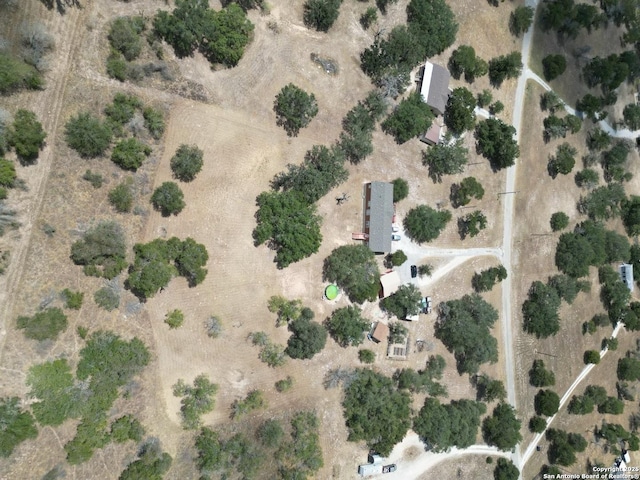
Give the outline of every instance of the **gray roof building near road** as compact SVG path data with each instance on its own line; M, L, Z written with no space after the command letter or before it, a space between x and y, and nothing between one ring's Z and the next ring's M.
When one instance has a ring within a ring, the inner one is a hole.
M365 226L364 230L368 237L368 245L371 250L376 253L386 253L391 251L391 246L392 224L394 212L393 199L393 184L388 182L369 182L365 188Z
M623 282L632 293L634 289L633 264L621 264L619 268L620 277Z
M449 93L449 88L450 74L446 68L427 61L425 64L420 92L424 102L428 104L435 113L443 116L448 99Z

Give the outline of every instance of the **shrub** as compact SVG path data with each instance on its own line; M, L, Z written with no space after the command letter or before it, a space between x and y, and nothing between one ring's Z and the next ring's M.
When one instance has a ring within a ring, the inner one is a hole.
M338 17L339 13L339 8L342 0L306 0L304 5L303 18L304 22L307 27L314 28L319 31L327 32Z
M0 423L2 426L2 435L0 435L0 457L8 458L16 447L25 440L37 437L38 431L32 414L27 410L23 410L20 406L20 399L16 397L5 398L0 398Z
M140 442L144 434L144 429L140 422L136 418L131 415L125 415L113 421L110 427L110 437L117 443L123 443L128 440L132 440L136 442Z
M66 308L70 309L79 310L81 307L83 302L84 294L83 292L74 292L67 288L61 292L64 300Z
M155 189L151 198L151 202L156 210L159 210L163 216L176 215L181 212L186 205L184 201L184 196L182 191L178 185L174 182L164 182L161 186Z
M395 252L387 255L387 259L388 263L392 266L400 266L406 262L408 258L405 253L401 250L398 250Z
M360 16L360 23L362 27L366 30L373 24L377 21L377 12L375 7L370 7Z
M107 75L120 81L123 82L127 79L128 69L128 64L125 59L123 55L118 52L119 51L112 50L109 56L107 57L106 68Z
M82 178L87 181L95 188L99 188L103 185L104 181L104 177L100 174L98 173L94 173L90 170L88 168Z
M130 212L132 208L133 204L132 179L128 179L112 189L109 193L108 197L111 204L116 210L117 212L122 213Z
M27 338L41 341L49 339L55 339L59 334L67 329L68 323L66 316L60 308L52 307L37 313L31 317L21 316L17 318L17 328L24 330L24 334Z
M222 326L221 322L218 317L211 315L205 322L205 328L208 337L213 338L217 338L222 331Z
M44 81L41 75L35 68L19 59L15 58L4 52L0 52L0 94L5 95L10 94L22 89L40 90L44 88Z
M143 110L143 115L145 126L153 138L157 139L161 138L163 134L165 129L165 125L162 113L161 112L150 107L145 107Z
M15 185L16 179L16 173L14 163L10 161L0 157L0 186L4 187L11 188Z
M171 159L170 164L174 177L184 182L189 182L195 179L196 176L202 168L203 164L203 151L194 145L188 145L182 144Z
M262 391L258 390L253 390L249 392L244 400L235 400L232 404L232 413L231 415L232 419L236 419L250 412L260 408L265 408L267 404Z
M171 329L176 329L183 325L184 319L184 315L182 311L175 309L167 314L164 321L169 327Z
M140 99L135 96L122 93L116 93L114 96L113 102L105 107L104 112L111 124L112 128L116 129L124 125L134 117L136 110L142 106Z
M275 387L278 392L282 393L287 391L291 389L293 385L293 379L291 376L287 376L285 379L279 380L275 383Z
M136 59L140 55L142 48L142 42L141 33L145 30L144 18L139 16L137 17L117 17L111 24L108 36L111 46L118 51L129 61Z
M146 157L150 155L152 151L150 147L134 138L128 138L130 139L121 140L114 148L111 156L111 160L123 169L136 171L142 164Z
M551 215L550 221L550 225L553 231L556 232L564 229L568 226L569 222L569 217L563 212L556 212Z
M65 138L68 145L79 153L83 157L90 158L94 158L103 154L110 145L112 136L112 132L108 125L89 113L84 112L77 115L69 120L65 127Z
M261 424L256 432L256 437L260 440L261 444L268 448L275 448L279 446L283 438L284 434L282 427L278 421L271 419L272 420L267 420Z
M114 222L103 222L90 229L84 234L82 239L75 242L71 248L71 257L74 263L85 266L85 274L96 276L101 276L105 278L110 279L114 277L124 269L127 263L125 259L125 246L124 233L121 226ZM102 270L97 269L101 266Z
M111 311L119 307L120 301L120 297L117 291L109 287L103 287L96 291L94 295L94 300L96 304L108 311Z
M41 124L37 119L34 113L30 111L21 109L16 112L12 127L9 131L8 142L15 150L21 162L25 164L32 164L38 157L39 152L42 148L47 135L42 128Z
M363 349L358 351L358 357L361 363L370 364L374 363L375 359L375 353L371 350L367 349Z

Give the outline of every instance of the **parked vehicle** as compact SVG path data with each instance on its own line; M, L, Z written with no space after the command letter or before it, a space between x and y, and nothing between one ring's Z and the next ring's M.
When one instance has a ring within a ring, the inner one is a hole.
M411 265L410 269L411 271L411 278L416 278L417 276L418 271L417 270L417 266L415 265Z
M382 471L383 474L386 473L396 472L397 466L396 464L391 464L389 465L383 466Z
M392 232L394 232L395 233L400 231L400 227L398 225L394 224L392 226Z
M401 236L397 234L392 234L392 241L399 241L401 240Z

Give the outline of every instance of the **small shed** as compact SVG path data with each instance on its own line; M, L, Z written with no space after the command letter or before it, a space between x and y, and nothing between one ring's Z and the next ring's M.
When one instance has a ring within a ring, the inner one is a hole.
M420 138L422 142L432 146L440 143L442 128L435 120L431 126Z
M380 277L380 281L381 287L379 294L379 298L385 298L391 295L396 292L401 284L400 276L397 271L390 271Z
M619 272L620 274L621 280L627 287L632 293L634 289L633 264L621 264L619 268Z
M358 473L363 477L374 475L381 474L383 470L383 464L366 464L358 466Z
M372 334L372 339L378 343L382 342L382 341L387 339L390 333L388 325L381 322L377 322L377 323Z

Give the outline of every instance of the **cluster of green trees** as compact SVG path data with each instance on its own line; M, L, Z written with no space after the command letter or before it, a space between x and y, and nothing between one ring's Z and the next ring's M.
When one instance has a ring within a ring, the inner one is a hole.
M323 279L337 284L354 303L362 303L367 300L374 301L379 291L379 285L380 274L374 253L365 245L344 245L333 250L331 254L324 260L323 271Z
M125 258L126 250L124 231L118 223L111 221L104 221L86 231L81 239L73 243L71 247L71 258L76 265L83 265L84 274L91 276L96 276L111 279L118 275L128 265Z
M440 234L452 217L451 211L443 210L438 211L426 205L420 205L409 210L403 221L404 230L408 237L418 243L430 242L436 239Z
M442 374L446 365L444 358L439 355L436 356L432 355L428 358L424 369L416 371L411 368L405 368L397 370L394 374L393 378L399 389L405 389L414 392L427 392L431 397L442 396L447 396L447 391L445 386L435 381L442 379Z
M126 16L119 17L112 21L107 38L110 44L111 50L106 62L106 71L109 76L123 82L127 79L137 79L141 77L141 71L140 67L132 62L138 58L142 52L144 44L144 40L143 35L147 27L144 17L140 16Z
M487 227L487 217L479 210L472 211L473 212L458 218L458 233L463 241L467 236L474 237L480 233L480 231Z
M585 415L593 412L597 405L598 412L602 414L619 414L623 413L625 403L616 397L608 396L606 389L600 386L589 385L585 390L584 394L580 396L573 395L568 406L569 413L579 415Z
M473 384L474 382L476 389L476 400L478 401L491 402L495 400L504 401L507 395L505 387L502 381L492 378L485 374L479 374L471 378Z
M496 118L490 118L481 122L476 126L475 133L475 137L477 141L477 149L484 157L488 159L493 170L496 171L513 165L520 154L519 147L516 140L514 140L515 128L507 124Z
M278 367L284 365L286 362L285 347L272 342L271 341L266 333L261 331L259 332L253 332L248 336L254 346L260 346L260 351L258 356L261 361L272 367Z
M475 49L471 46L466 45L462 45L455 49L452 53L448 63L448 68L451 74L454 78L458 79L463 75L467 82L471 83L477 78L486 75L488 71L488 66L487 62L476 55Z
M176 55L181 58L191 56L196 49L201 53L213 64L222 64L228 67L233 67L239 62L250 39L253 28L252 23L247 19L245 11L236 3L231 3L219 11L210 10L208 0L177 0L175 9L170 13L166 11L158 11L153 20L153 31L156 36L163 39L172 46Z
M572 0L552 0L543 3L539 14L540 18L540 24L544 32L554 31L561 37L576 38L582 28L586 29L591 34L592 29L596 29L605 24L606 20L605 14L601 12L596 6L582 3L576 3Z
M516 78L519 76L522 69L522 62L521 53L515 51L509 54L496 57L490 60L488 66L488 71L490 83L498 89L504 81L508 79Z
M583 77L587 85L591 88L593 88L599 85L605 97L619 87L625 80L630 81L637 77L638 72L640 69L640 62L635 51L631 50L620 54L612 54L604 58L597 56L590 60L583 68Z
M479 293L492 290L496 283L500 282L507 278L507 272L504 266L500 265L496 267L491 267L473 275L472 280L472 285L475 291Z
M403 98L391 114L382 122L381 126L384 132L394 137L396 143L402 144L413 138L427 131L430 127L434 118L434 115L430 108L422 99L421 93L416 91L411 93L408 97Z
M496 363L498 358L497 341L491 334L490 330L498 317L496 309L477 294L470 294L456 300L451 300L441 304L438 319L435 326L435 335L456 358L457 371L461 374L465 373L474 374L484 362Z
M566 142L557 146L555 155L550 156L547 167L547 170L550 176L555 179L560 174L566 175L570 173L575 165L575 157L577 154L577 149Z
M433 146L423 151L423 165L428 166L429 172L429 177L436 183L441 183L444 175L455 175L463 172L468 160L468 151L463 144L463 139L459 139L452 142L446 141Z
M516 416L515 409L507 403L500 402L494 409L491 416L486 417L482 424L482 431L484 440L487 444L496 446L499 450L508 451L512 451L522 439L520 432L521 422Z
M636 432L629 432L619 424L609 423L603 420L602 427L596 429L596 438L605 440L609 445L611 447L615 447L620 446L621 442L625 442L628 449L636 452L640 447L640 440L636 434Z
M450 198L453 207L456 208L467 205L471 202L472 199L480 200L483 198L485 191L480 182L479 183L475 177L466 177L458 184L455 183L451 185Z
M363 342L365 332L369 330L370 326L368 321L362 317L360 308L356 306L348 306L334 310L329 318L325 321L325 325L332 338L342 347L357 346Z
M353 164L357 164L373 152L372 139L372 134L375 128L376 123L383 117L386 112L386 104L382 96L377 92L373 91L362 101L358 102L358 104L347 113L342 122L343 130L338 144L347 159ZM400 201L395 199L397 186L394 181L394 201Z
M218 474L224 477L231 476L236 472L249 480L259 477L258 473L264 473L269 467L277 469L273 478L285 480L295 478L304 480L311 476L323 466L322 450L319 441L319 422L315 412L296 412L291 419L291 436L285 434L281 421L274 419L269 419L260 424L252 437L240 432L225 439L217 432L207 427L202 428L194 441L197 453L196 464L203 478ZM269 466L268 457L275 459L275 465Z
M296 359L310 359L322 350L326 346L327 331L322 325L312 320L314 315L310 309L305 309L300 317L290 322L288 327L292 334L288 341L285 353L290 357ZM305 311L309 314L304 315Z
M138 244L134 245L135 260L129 271L129 275L126 284L134 294L144 299L152 297L162 288L167 286L170 280L177 275L185 277L190 287L194 287L199 284L205 279L207 271L204 267L208 259L208 254L204 245L199 244L189 237L183 241L173 236L170 240L157 239L145 244Z
M201 416L212 411L215 406L215 395L218 389L217 385L211 382L205 373L196 376L193 382L193 386L188 385L181 378L173 387L173 394L177 397L181 397L181 407L180 411L182 419L182 424L185 429L194 429L199 428L202 424Z
M551 114L543 120L543 138L546 143L553 139L562 137L565 138L568 132L574 134L580 131L582 124L582 122L579 117L569 114L563 117L559 117L553 114Z
M142 478L153 480L162 480L162 479L171 466L173 459L168 453L162 451L159 441L155 438L151 437L141 444L138 453L138 458L129 464L119 477L119 480L134 480Z

